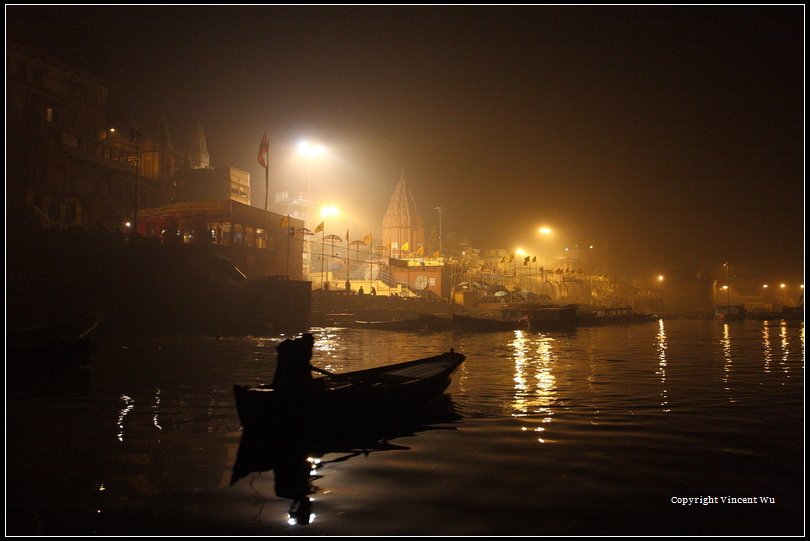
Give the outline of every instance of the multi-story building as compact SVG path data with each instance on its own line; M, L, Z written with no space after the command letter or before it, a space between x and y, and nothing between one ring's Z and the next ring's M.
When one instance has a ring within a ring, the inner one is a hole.
M91 230L120 230L135 217L138 208L170 201L173 175L182 165L183 160L174 154L165 125L156 130L156 136L128 126L113 125L110 112L111 83L103 78L10 42L7 47L7 203L9 207L36 206L49 220L52 227Z

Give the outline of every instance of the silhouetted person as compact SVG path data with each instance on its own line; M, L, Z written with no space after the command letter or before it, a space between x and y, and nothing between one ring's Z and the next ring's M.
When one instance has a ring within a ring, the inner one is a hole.
M348 279L345 283L345 288L348 294L349 293L351 292L351 285L349 280Z
M370 293L372 296L376 296L376 290L374 286L372 286L370 292Z
M276 370L272 384L273 389L287 391L303 391L307 390L312 380L311 367L310 363L312 356L314 344L314 338L312 334L306 333L299 339L288 339L281 342L276 348L278 354Z
M361 285L358 290L358 295L363 295L365 294L364 289Z

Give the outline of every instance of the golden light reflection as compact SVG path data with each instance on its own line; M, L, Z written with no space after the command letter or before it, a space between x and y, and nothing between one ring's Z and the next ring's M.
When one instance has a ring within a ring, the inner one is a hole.
M124 407L119 410L119 415L117 420L117 424L119 429L117 436L119 442L123 442L125 429L124 428L124 419L128 414L134 407L134 400L127 395L122 394L119 399L124 403Z
M513 356L515 361L514 384L514 400L511 406L513 416L520 417L535 416L539 414L543 423L551 422L553 414L552 406L556 398L556 380L552 372L553 358L553 338L546 336L540 335L529 338L524 331L515 331L515 339L509 344L513 349ZM543 428L522 427L523 430L543 431ZM545 443L545 439L537 438L541 443Z
M160 406L160 389L156 389L155 400L155 404L153 407L154 412L153 419L153 425L159 430L163 430L162 426L158 423L158 418Z
M769 326L767 322L764 322L762 334L763 340L764 373L770 373L770 364L772 360L772 350L770 342L769 333Z
M667 362L666 358L667 340L663 319L659 319L659 330L657 336L657 345L659 364L659 369L657 373L661 378L661 384L662 388L661 395L661 403L662 411L667 413L671 411L668 405L668 398L666 386L666 372Z
M789 366L788 362L789 354L788 327L786 322L782 320L780 327L780 335L781 341L782 355L779 363L788 378L790 377L789 372Z
M724 389L727 393L731 392L729 381L732 369L731 345L730 330L728 323L724 323L723 328L723 338L721 342L723 350L724 362L723 371L724 369L723 379ZM733 403L735 402L733 397L729 396L729 401Z

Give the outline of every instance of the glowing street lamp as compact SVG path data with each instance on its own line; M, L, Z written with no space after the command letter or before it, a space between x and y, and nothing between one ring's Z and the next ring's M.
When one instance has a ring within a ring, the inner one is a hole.
M324 146L320 144L314 144L307 140L301 140L298 145L298 153L305 157L307 160L307 193L311 193L311 176L312 160L325 153L326 150Z
M538 229L539 235L547 237L552 234L552 228L545 226L543 226ZM544 244L544 258L545 260L544 265L547 270L548 268L547 246L548 240Z
M657 278L658 282L663 282L665 278L664 277L663 275L659 275Z
M323 219L340 216L340 211L337 206L329 205L321 208L320 214Z

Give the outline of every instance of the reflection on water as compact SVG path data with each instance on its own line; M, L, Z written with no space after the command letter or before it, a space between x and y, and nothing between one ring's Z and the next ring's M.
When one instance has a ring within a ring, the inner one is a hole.
M400 333L333 328L313 329L316 337L314 365L340 373L436 354L454 347L467 356L447 390L463 422L448 423L454 430L422 430L426 423L336 442L334 438L284 445L275 437L250 443L241 431L231 386L270 382L279 336L239 337L104 337L87 367L42 371L9 363L6 395L7 487L7 533L27 535L383 535L586 535L590 534L801 535L803 522L804 324L667 320L651 324L589 328L569 333L504 332L475 335ZM682 508L670 503L673 496L743 494L775 497L773 506Z
M516 330L514 339L510 344L513 350L514 364L514 398L511 405L512 415L516 417L531 417L530 424L520 427L524 431L544 432L546 427L536 426L536 422L550 423L554 414L553 408L556 397L555 392L555 380L552 370L554 363L552 348L554 339L547 335L533 335L521 330ZM545 443L544 439L538 436L537 441Z
M787 329L787 322L783 321L780 327L780 334L782 351L783 353L780 359L780 365L784 372L789 378L789 367L788 363L789 353L789 343Z
M326 466L346 461L352 458L383 451L408 451L409 447L391 443L391 440L415 435L428 430L455 429L460 418L451 399L446 395L429 407L421 408L416 412L404 412L400 415L370 422L360 427L355 425L337 426L311 431L271 432L245 431L242 436L231 476L231 485L246 477L252 490L263 499L257 514L260 522L266 499L255 487L256 480L265 473L272 471L274 476L274 490L277 497L292 500L285 521L290 525L310 525L316 518L314 511L315 499L311 496L319 492L319 488L312 483L324 477L318 473Z
M767 320L763 324L762 334L763 350L764 370L765 374L770 372L770 364L772 360L772 351L770 341L770 337L769 326Z
M663 412L668 413L671 411L668 406L668 402L666 384L666 375L667 361L666 357L667 341L664 320L660 319L658 322L659 329L656 339L658 353L659 367L657 374L660 375L661 387L661 391L660 395L661 399L660 404Z

